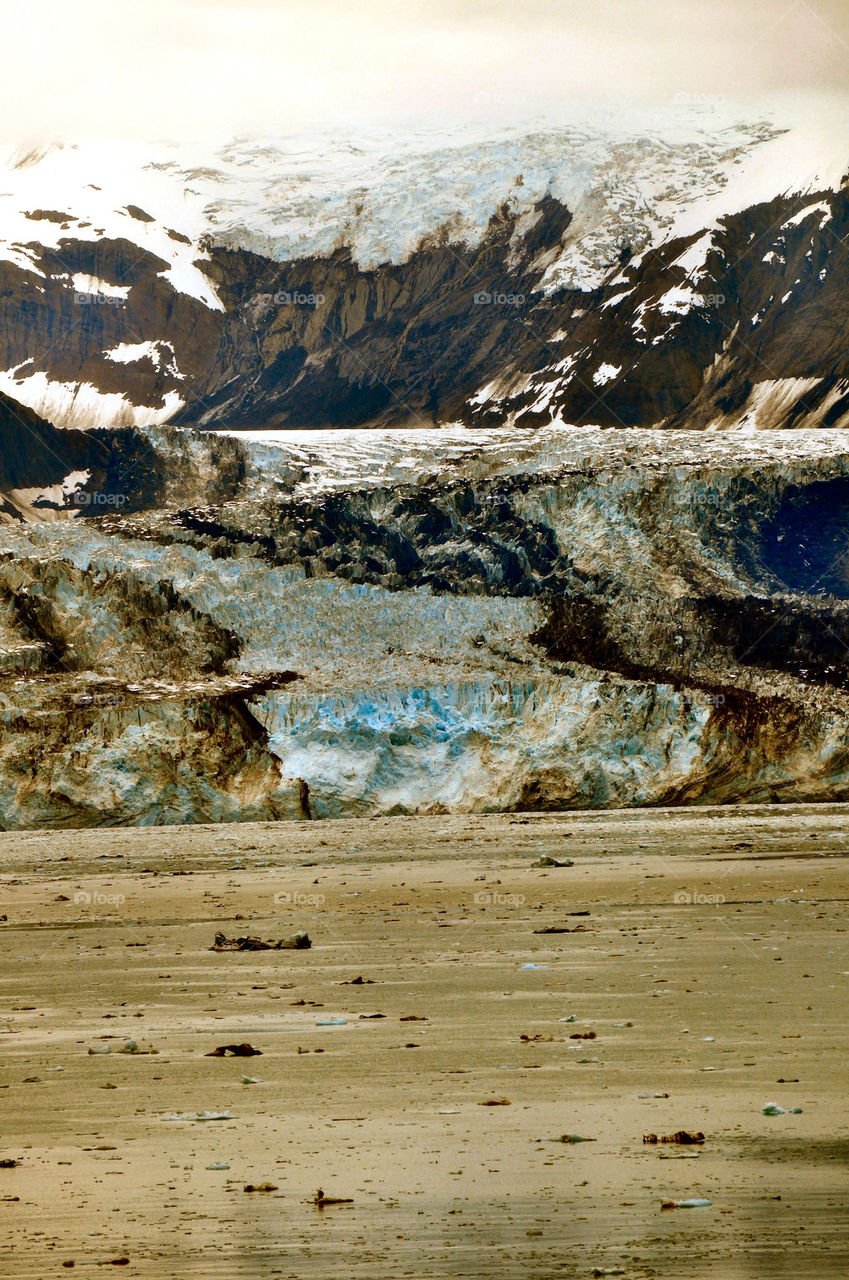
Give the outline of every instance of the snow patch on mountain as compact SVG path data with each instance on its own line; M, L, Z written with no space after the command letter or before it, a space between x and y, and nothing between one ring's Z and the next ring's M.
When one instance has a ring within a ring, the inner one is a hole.
M196 243L209 224L197 202L187 199L180 186L151 168L151 148L137 144L87 144L10 152L0 166L0 255L39 275L30 258L34 248L51 248L61 261L63 244L73 240L95 242L105 239L126 240L162 259L162 275L176 290L196 298L213 310L224 310L210 280L200 267L210 257ZM126 297L126 293L108 293L114 285L75 283L77 291Z
M123 286L113 285L97 277L80 273L73 273L71 277L74 290L77 294L126 300L129 294L129 286Z
M158 369L164 369L175 376L180 376L177 368L174 350L171 343L147 341L138 343L120 343L115 347L104 352L104 358L114 363L133 364L148 360Z
M593 376L593 381L596 386L604 386L617 377L621 372L622 366L617 366L607 363L603 363L598 369Z
M828 204L822 201L818 201L799 212L783 224L781 229L785 230L798 226L819 214L817 222L817 229L821 230L832 218L832 209Z
M158 425L169 421L185 403L176 391L168 391L158 406L133 405L122 393L104 393L89 382L74 383L51 380L42 370L21 378L15 369L0 372L0 390L60 428L80 427L85 428Z

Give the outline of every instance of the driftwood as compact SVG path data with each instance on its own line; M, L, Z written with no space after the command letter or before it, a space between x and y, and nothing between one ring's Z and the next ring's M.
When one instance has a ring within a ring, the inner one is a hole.
M314 1197L311 1203L320 1208L331 1205L348 1204L353 1203L353 1198L343 1198L326 1196L320 1187L316 1192Z
M228 938L219 931L215 936L214 944L209 950L216 951L256 951L286 949L308 949L313 945L307 933L299 932L287 938L275 941L271 940L266 941L256 937L246 936L242 937Z
M692 1133L682 1130L669 1135L659 1136L653 1133L646 1134L643 1138L643 1144L699 1145L703 1145L705 1141L705 1136L702 1132Z
M246 1042L238 1044L232 1044L219 1046L214 1050L204 1056L224 1057L228 1055L239 1057L261 1056L262 1052Z

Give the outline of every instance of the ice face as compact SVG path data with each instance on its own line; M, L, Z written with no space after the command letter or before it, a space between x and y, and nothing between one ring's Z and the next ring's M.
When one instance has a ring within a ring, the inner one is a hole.
M0 796L13 826L58 821L197 821L301 815L302 782L314 816L637 805L680 802L837 798L849 794L849 748L844 727L849 673L839 647L849 585L840 557L849 483L849 438L842 432L738 433L601 432L551 428L545 432L267 433L246 436L243 487L230 501L196 506L197 492L173 490L164 509L128 516L0 527L3 749L0 753ZM39 775L22 789L20 762L35 741L49 743ZM209 450L211 442L183 433L161 437L160 447Z

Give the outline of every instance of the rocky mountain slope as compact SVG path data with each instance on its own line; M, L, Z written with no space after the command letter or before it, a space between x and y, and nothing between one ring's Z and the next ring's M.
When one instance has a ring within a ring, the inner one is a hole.
M845 307L849 146L837 145L828 164L802 162L778 120L706 125L702 119L640 128L554 127L488 139L335 140L318 153L301 139L234 144L198 163L164 149L140 156L64 148L18 154L8 163L0 213L0 389L60 427L90 428L184 423L206 428L375 426L568 422L609 426L835 426L846 420Z
M0 524L72 520L81 515L93 515L115 510L129 512L193 496L198 500L222 500L234 495L244 479L244 457L238 446L227 438L209 435L190 437L165 428L157 433L155 446L145 434L126 427L93 431L61 430L0 392Z

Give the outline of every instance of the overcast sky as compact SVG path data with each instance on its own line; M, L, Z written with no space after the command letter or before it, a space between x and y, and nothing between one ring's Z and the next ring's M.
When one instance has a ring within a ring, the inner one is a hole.
M849 89L849 0L495 0L186 0L0 0L5 57L0 96L0 130L8 142L96 137L169 138L231 135L239 131L286 132L318 124L396 123L403 121L555 117L570 106L636 101L661 106L690 97L696 100Z

